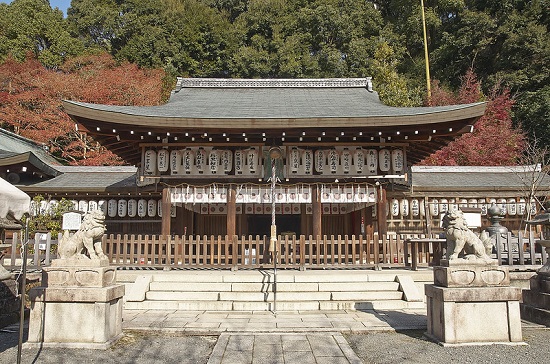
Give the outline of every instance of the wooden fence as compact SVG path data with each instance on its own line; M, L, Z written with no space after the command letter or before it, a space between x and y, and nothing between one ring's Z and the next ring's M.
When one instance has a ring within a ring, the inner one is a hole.
M269 237L247 236L229 238L225 236L176 236L107 235L103 236L103 248L112 265L137 267L174 268L192 268L249 269L274 267L269 248ZM277 267L290 269L323 268L349 269L358 268L409 267L413 269L438 263L444 254L445 240L424 235L387 235L380 237L375 235L373 240L367 240L360 236L325 236L321 238L307 237L303 236L279 237ZM530 270L538 268L545 263L547 258L532 233L527 237L509 235L505 238L497 237L493 257L499 260L500 265L507 265L519 270ZM34 239L29 241L28 269L39 269L50 264L51 259L57 256L57 241L47 236L37 234ZM21 243L16 234L12 240L2 245L7 248L0 261L7 268L16 269L21 265L20 247Z

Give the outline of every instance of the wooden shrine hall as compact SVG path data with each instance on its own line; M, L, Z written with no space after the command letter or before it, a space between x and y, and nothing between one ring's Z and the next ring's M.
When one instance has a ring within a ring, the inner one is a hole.
M162 217L160 235L268 235L274 197L279 233L319 236L332 234L369 235L376 231L384 233L386 229L386 189L408 191L410 167L460 135L472 131L474 122L484 114L485 104L481 103L435 107L390 107L381 103L368 78L348 79L200 79L179 78L167 104L149 107L115 106L64 101L64 109L76 123L79 131L85 132L129 164L137 167L136 186L129 198L104 202L120 216L139 219L156 212ZM159 195L161 201L139 197L147 193ZM273 174L276 178L275 191L270 190ZM412 210L422 207L411 205Z

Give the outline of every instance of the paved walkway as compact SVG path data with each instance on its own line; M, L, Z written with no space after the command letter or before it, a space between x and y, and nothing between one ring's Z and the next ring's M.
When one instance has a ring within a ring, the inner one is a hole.
M215 334L219 337L208 362L209 364L280 363L362 363L341 333L358 333L370 331L391 331L403 329L424 329L426 325L425 310L402 310L382 311L378 310L356 311L327 311L281 312L276 314L269 312L255 312L155 311L125 310L123 328L127 330L145 330L194 334Z

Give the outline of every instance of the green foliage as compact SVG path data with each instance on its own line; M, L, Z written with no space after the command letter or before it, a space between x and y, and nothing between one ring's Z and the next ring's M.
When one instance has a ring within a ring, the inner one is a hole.
M25 224L28 218L29 236L33 236L37 232L46 231L51 232L52 238L55 239L62 230L62 223L63 213L73 210L73 205L71 201L63 198L56 204L52 206L48 211L41 211L40 207L43 202L47 202L49 199L41 195L37 195L32 199L33 206L36 206L36 211L35 216L30 217L24 216L23 219Z
M425 92L424 47L420 1L398 0L118 0L73 0L66 19L45 0L14 0L10 5L0 4L0 61L6 60L9 53L21 62L29 51L45 66L56 69L66 60L83 53L107 51L119 62L128 61L142 68L164 69L164 87L172 86L175 76L195 77L272 78L361 77L371 76L383 102L390 105L403 106L419 105ZM547 0L424 0L431 74L442 85L456 91L461 87L461 79L471 67L479 78L486 94L499 84L509 89L517 101L513 109L513 123L539 135L541 144L550 144L550 128L548 124L548 88L550 84L550 7Z
M48 1L42 0L15 0L9 5L3 5L0 12L0 59L4 60L8 54L21 61L25 59L27 52L33 52L43 65L52 68L56 68L68 58L81 53L84 49L82 43L71 35L66 29L66 22L60 10L51 8Z

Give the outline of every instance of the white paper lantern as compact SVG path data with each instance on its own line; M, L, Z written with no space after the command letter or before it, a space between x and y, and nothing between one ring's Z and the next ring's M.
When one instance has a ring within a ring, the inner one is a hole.
M127 204L128 214L129 217L135 217L137 213L137 201L134 199L129 199Z
M154 150L150 149L145 152L144 161L144 172L147 174L155 174L156 172L157 160L156 152Z
M403 216L408 216L409 214L409 202L407 199L403 199L402 201L401 199L400 209L402 217Z
M181 173L182 165L182 152L179 150L172 150L170 153L170 166L171 174L173 175L177 175Z
M88 211L94 211L98 209L98 202L94 200L90 200L88 203Z
M315 168L316 172L321 173L323 172L324 167L326 163L326 154L324 150L323 150L320 149L315 152Z
M157 154L157 167L159 172L167 172L169 167L169 158L170 154L168 150L166 149L161 149Z
M85 213L88 212L88 202L85 200L80 200L78 203L78 210Z
M524 215L526 211L526 203L524 198L520 198L517 204L517 214L520 215Z
M244 156L244 151L240 150L238 150L236 151L235 152L234 160L235 164L235 173L238 174L242 174L244 170L244 160L245 154Z
M112 199L108 201L108 216L111 217L115 217L117 214L118 203L117 202L115 199Z
M365 165L365 154L362 148L357 148L354 153L353 157L353 161L356 173L362 173L364 169Z
M221 153L220 159L223 170L226 174L232 170L232 162L233 156L231 151L229 150L222 150Z
M206 153L204 149L203 148L199 148L196 153L196 167L199 172L200 173L201 173L205 170L206 160Z
M51 214L52 214L59 203L57 200L53 199L49 201L48 204L47 212Z
M487 213L488 207L485 199L478 199L478 207L481 208L481 213L483 216L487 215Z
M107 216L108 214L108 204L106 200L99 200L98 203L98 207L102 212L103 214Z
M171 217L176 217L176 213L177 209L175 208L178 208L174 205L171 205Z
M148 207L148 202L144 199L140 199L139 201L138 199L137 213L140 218L144 217L147 215Z
M330 149L328 153L328 159L329 171L332 173L336 173L338 169L339 161L339 156L338 152L334 149Z
M208 160L208 164L209 172L212 174L217 174L219 166L219 162L220 156L219 151L213 150L209 153Z
M73 210L78 211L79 209L79 202L76 200L71 200L72 208ZM40 211L40 204L38 207L38 211Z
M293 147L290 153L290 172L293 173L297 173L299 169L300 165L300 153L298 149Z
M420 216L424 217L425 215L426 217L426 211L425 200L420 200L419 203Z
M127 201L124 199L120 199L118 202L118 216L121 217L125 217L127 214Z
M433 199L429 205L430 207L430 212L431 216L438 216L439 214L439 201L436 199Z
M377 174L378 168L378 152L374 149L371 149L367 150L366 160L367 168L367 172L370 174Z
M193 151L188 148L183 151L182 158L182 162L183 170L185 174L189 174L192 173L194 164L195 155Z
M391 212L391 215L395 217L399 215L400 205L399 207L399 202L397 199L393 199L391 202L390 208Z
M469 199L468 202L468 207L472 208L476 208L478 207L477 200L478 199Z
M468 203L467 199L460 199L459 202L459 207L460 209L465 208L466 208L468 207Z
M392 161L393 169L395 172L399 172L403 171L404 167L404 155L403 150L399 149L395 149L391 151L392 155Z
M411 213L413 217L416 217L420 215L420 203L418 199L412 199L411 202Z
M147 216L151 217L155 217L157 212L157 201L153 199L149 199L147 203Z
M351 171L352 157L351 152L348 150L350 149L345 148L342 152L341 160L342 168L343 172L347 174Z
M247 151L246 155L247 159L248 171L251 173L256 173L259 163L258 164L259 157L258 150L255 148L251 148Z
M302 154L302 164L304 169L304 173L306 174L310 174L312 173L313 165L313 152L310 150L305 150Z
M459 210L459 206L457 202L456 204L456 199L450 199L449 202L449 210L452 211L457 211Z
M515 198L509 198L507 201L507 211L509 215L514 216L516 215L517 211L517 207Z
M391 166L391 153L388 149L383 149L379 151L379 167L380 171L384 172L388 172L390 170Z
M507 214L507 200L503 198L501 198L497 200L497 204L499 208L500 207L502 216Z
M447 212L449 210L449 206L448 201L447 199L441 199L441 200L439 204L439 212L443 214Z

